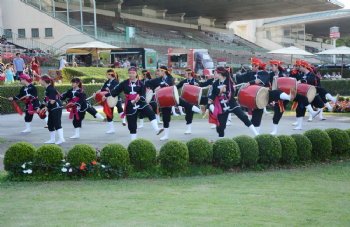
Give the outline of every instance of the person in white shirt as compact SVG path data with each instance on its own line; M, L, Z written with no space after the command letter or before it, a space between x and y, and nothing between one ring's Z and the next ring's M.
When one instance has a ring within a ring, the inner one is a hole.
M63 56L59 63L59 70L63 70L64 67L67 67L68 64L66 60L66 59L65 55L64 58Z
M123 64L123 68L126 69L130 67L130 64L128 60L126 59Z
M328 72L324 75L324 78L328 79L331 78L331 77Z
M336 76L337 79L341 79L343 77L339 74L341 73L339 71L338 74Z

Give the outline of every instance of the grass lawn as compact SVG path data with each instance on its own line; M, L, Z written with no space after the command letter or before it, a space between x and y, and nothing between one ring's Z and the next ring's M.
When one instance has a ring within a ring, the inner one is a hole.
M0 144L4 143L8 140L2 138L0 138Z
M327 165L315 166L302 169L259 172L248 172L236 174L225 174L210 176L162 179L138 179L91 181L46 182L0 182L0 226L150 226L322 226L349 226L350 220L350 161ZM0 171L0 176L6 174Z

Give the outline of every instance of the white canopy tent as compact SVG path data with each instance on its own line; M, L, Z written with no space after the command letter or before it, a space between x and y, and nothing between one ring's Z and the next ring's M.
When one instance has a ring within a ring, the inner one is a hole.
M291 64L293 64L293 55L313 56L315 55L313 54L308 52L302 49L298 48L294 46L290 46L292 47L284 48L268 52L269 53L274 54L291 55Z
M342 55L342 60L341 75L343 75L343 69L344 55L350 55L350 48L345 46L340 46L342 47L339 47L331 49L326 50L316 54L319 55Z

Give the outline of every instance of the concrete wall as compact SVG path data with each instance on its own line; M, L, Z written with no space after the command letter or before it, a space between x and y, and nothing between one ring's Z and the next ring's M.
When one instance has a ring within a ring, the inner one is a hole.
M18 29L25 29L26 34L26 38L31 38L37 41L49 45L51 45L59 40L63 38L67 35L85 35L77 30L71 27L40 11L35 8L24 3L19 0L0 0L0 13L2 13L2 18L8 18L5 20L3 20L3 24L1 27L5 29L12 29L12 32L18 33ZM31 28L39 28L39 38L32 38L31 35ZM53 28L53 37L45 37L45 28ZM1 18L0 20L0 26L1 24Z

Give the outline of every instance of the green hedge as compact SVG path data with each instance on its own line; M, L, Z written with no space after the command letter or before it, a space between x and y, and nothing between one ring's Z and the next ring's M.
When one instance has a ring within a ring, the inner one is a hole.
M150 168L155 165L156 161L156 149L152 142L148 140L140 138L140 139L133 140L130 144L129 144L127 149L130 157L130 163L133 164L134 168L138 170L146 169Z
M193 164L199 165L203 164L207 164L211 162L212 162L213 156L213 150L212 145L207 139L203 138L194 138L190 140L189 140L186 144L188 148L189 156L189 161Z
M281 162L291 164L297 156L297 147L296 143L292 137L287 135L280 135L276 137L280 140L280 141L282 148Z
M350 95L350 80L346 79L347 80L323 80L321 81L322 87L323 87L331 94L337 95L338 93L343 96L346 95Z
M47 165L54 164L59 164L64 157L64 156L62 148L57 145L51 144L47 144L40 146L34 154L33 161L36 164L49 164Z
M294 134L290 136L294 139L294 140L297 146L297 159L301 161L305 161L310 160L311 156L312 148L312 144L310 140L305 136L301 134Z
M320 129L312 129L304 132L304 135L311 141L312 145L312 157L317 160L324 160L330 157L332 149L332 142L328 134Z
M278 138L272 135L268 134L262 134L255 137L256 142L257 141L259 148L259 162L261 163L270 164L276 163L280 160L282 153L282 147L280 142Z
M120 168L124 168L130 165L130 161L129 154L127 150L123 145L116 143L109 143L104 146L101 150L100 155L100 160L102 164L109 165L114 168L118 169Z
M86 144L76 144L70 149L69 150L67 154L67 162L70 163L71 166L79 166L83 163L87 164L93 162L91 161L96 161L97 157L96 156L96 152L94 148L90 145Z
M159 153L159 157L161 160L161 167L164 169L169 171L173 173L178 172L184 169L185 169L189 162L189 154L188 149L185 143L182 142L177 140L169 140L162 146Z
M350 139L348 135L345 131L342 130L337 128L330 128L325 130L332 142L332 155L341 154L348 152L350 148Z
M256 165L259 158L259 150L257 142L255 139L246 135L241 135L234 138L233 139L238 145L240 149L241 155L241 163L244 165L248 166L252 166Z
M35 147L32 145L25 142L18 142L13 144L5 151L4 160L3 159L5 170L7 171L11 170L14 166L15 165L21 165L25 163L25 162L29 162L33 160L34 155L35 151Z
M240 149L238 145L234 140L226 138L224 138L216 141L213 146L213 162L214 162L218 165L224 168L231 168L238 164L241 160L241 156Z

